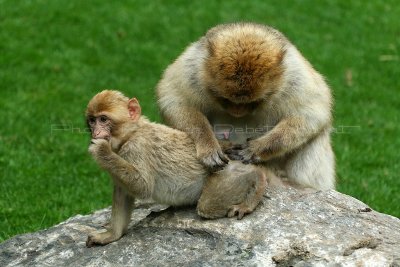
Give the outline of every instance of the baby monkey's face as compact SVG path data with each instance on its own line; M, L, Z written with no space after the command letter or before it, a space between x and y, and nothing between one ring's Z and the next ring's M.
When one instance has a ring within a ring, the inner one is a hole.
M94 115L89 115L87 119L87 122L91 132L91 137L94 139L103 139L110 140L111 136L111 125L112 125L111 121L106 115L102 114L96 116Z

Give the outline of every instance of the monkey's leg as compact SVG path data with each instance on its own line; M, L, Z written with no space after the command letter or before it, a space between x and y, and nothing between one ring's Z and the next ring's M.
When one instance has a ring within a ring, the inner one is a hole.
M249 180L249 191L245 198L245 199L242 203L231 206L228 211L228 217L232 217L237 216L238 219L242 219L244 215L252 212L257 206L260 202L262 198L267 185L267 181L266 174L260 170L256 170L258 171L251 174L248 174L245 178Z
M288 161L286 165L286 170L289 180L301 185L323 190L334 189L335 187L334 155L330 143L330 139L329 132L327 131L322 133L294 154Z
M224 217L228 215L232 217L236 215L241 218L246 214L252 212L261 200L267 183L265 174L258 168L252 165L245 165L239 162L235 162L233 161L222 171L215 173L206 179L200 198L197 205L197 211L200 216L211 219Z
M133 204L133 200L120 186L116 185L114 187L112 211L110 226L105 233L102 229L102 231L95 232L89 235L86 244L87 247L91 247L95 245L105 245L120 239L122 235L126 232L130 219Z

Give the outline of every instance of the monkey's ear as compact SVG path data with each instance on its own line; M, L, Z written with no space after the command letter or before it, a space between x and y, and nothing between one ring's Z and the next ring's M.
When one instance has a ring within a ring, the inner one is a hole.
M129 115L132 120L136 122L140 117L141 115L141 108L137 99L135 98L133 98L129 100L128 105Z

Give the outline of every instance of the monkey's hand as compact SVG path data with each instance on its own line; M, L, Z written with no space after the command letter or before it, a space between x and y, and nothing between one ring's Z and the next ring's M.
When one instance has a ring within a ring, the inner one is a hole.
M217 148L211 149L208 148L203 150L204 149L198 149L197 152L198 157L206 167L207 167L213 172L223 169L228 163L229 162L229 158L223 153L222 149L218 146Z
M236 144L224 150L225 154L232 160L236 160L241 161L245 158L240 154L241 152L241 151L247 147L247 144Z
M96 161L100 164L111 154L112 154L112 151L110 142L104 139L92 139L88 149L90 154L93 156Z
M262 162L261 158L254 153L254 148L253 150L249 143L245 143L247 144L237 144L229 148L224 151L228 157L232 160L237 160L241 161L245 164L256 164Z

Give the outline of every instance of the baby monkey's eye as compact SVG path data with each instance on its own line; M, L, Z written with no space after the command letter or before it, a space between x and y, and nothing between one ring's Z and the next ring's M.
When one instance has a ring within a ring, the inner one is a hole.
M90 124L94 124L96 120L94 117L89 117L88 120L89 125Z
M104 115L103 115L101 116L100 117L100 121L104 123L105 122L109 119Z

